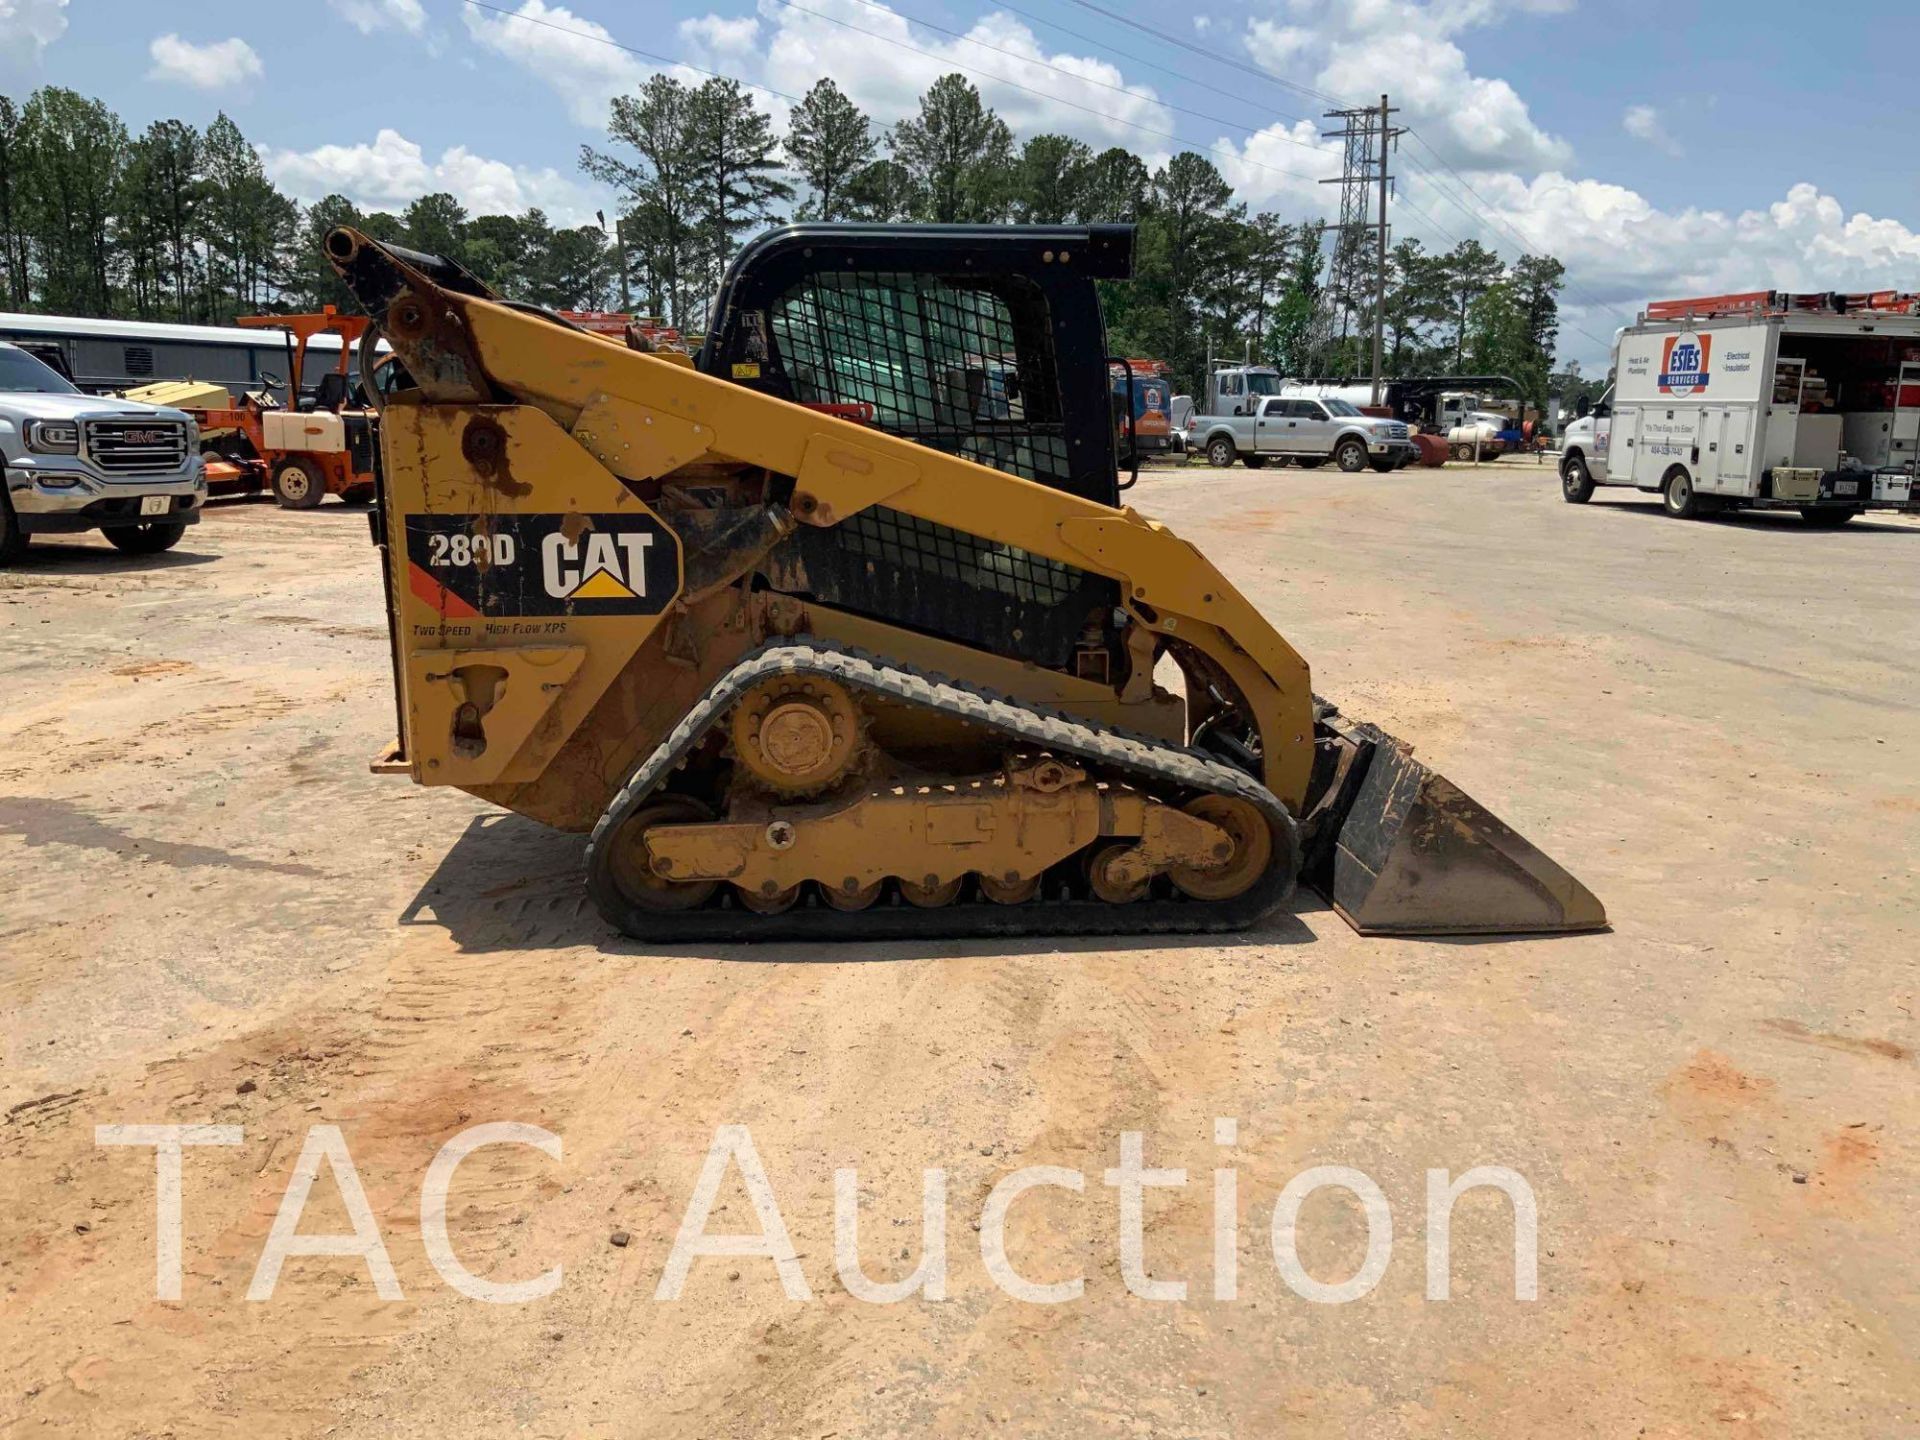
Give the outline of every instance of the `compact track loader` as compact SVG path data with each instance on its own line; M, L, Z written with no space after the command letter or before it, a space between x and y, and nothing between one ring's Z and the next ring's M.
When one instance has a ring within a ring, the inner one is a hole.
M1234 930L1274 913L1302 874L1365 933L1525 932L1600 928L1605 912L1578 882L1394 741L1315 702L1305 662L1200 553L1165 528L1122 506L1098 280L1130 274L1132 228L797 226L762 236L729 269L699 355L641 353L494 294L455 264L336 229L325 252L367 311L406 372L382 402L377 537L384 551L400 741L377 767L463 790L588 840L587 888L612 924L649 942Z

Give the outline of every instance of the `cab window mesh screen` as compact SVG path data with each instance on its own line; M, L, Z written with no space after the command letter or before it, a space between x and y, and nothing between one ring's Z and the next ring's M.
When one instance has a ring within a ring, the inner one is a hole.
M990 591L1026 603L1049 607L1066 604L1084 573L1062 563L1016 547L1000 545L885 507L875 506L850 518L839 527L842 543L851 551L896 566L908 566L936 579L966 586L973 591Z
M771 337L797 401L873 405L878 429L1057 488L1068 478L1066 443L1044 299L1029 283L1013 279L973 282L961 277L883 272L836 272L810 275L774 303L769 318Z

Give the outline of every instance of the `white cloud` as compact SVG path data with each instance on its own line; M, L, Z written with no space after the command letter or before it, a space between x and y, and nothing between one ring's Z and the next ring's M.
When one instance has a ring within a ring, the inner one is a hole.
M1563 296L1563 351L1593 363L1604 359L1603 346L1569 328L1579 324L1603 339L1651 300L1762 289L1817 290L1910 289L1920 268L1920 233L1900 221L1846 211L1837 198L1808 182L1792 185L1782 200L1735 214L1693 207L1664 211L1628 187L1549 171L1528 181L1516 175L1483 176L1474 187L1495 216L1567 265L1573 293ZM1469 233L1471 226L1423 181L1414 187L1413 200L1457 233ZM1510 257L1516 247L1503 235L1489 228L1478 233Z
M1209 155L1243 200L1254 210L1271 209L1292 220L1322 215L1338 194L1319 181L1340 176L1343 160L1341 143L1323 139L1318 123L1304 119L1289 125L1280 121L1239 142L1222 139L1214 144Z
M1003 12L988 11L959 39L917 29L895 11L856 0L808 0L807 13L767 0L760 0L760 15L773 29L761 71L748 77L791 94L802 94L820 75L832 75L852 99L883 125L916 111L920 95L940 76L960 68L1017 135L1054 131L1076 136L1097 146L1120 145L1136 150L1165 143L1141 130L1172 132L1175 120L1150 86L1128 82L1118 67L1102 59L1047 50L1025 24Z
M1569 163L1571 147L1536 124L1520 95L1504 80L1474 73L1466 51L1455 40L1473 30L1496 26L1515 12L1550 13L1568 9L1573 0L1290 0L1291 24L1253 19L1246 28L1248 58L1278 76L1363 105L1386 89L1400 112L1394 123L1415 125L1449 164L1465 169L1517 168L1530 171ZM1473 39L1477 52L1512 55L1495 30L1490 45Z
M24 76L37 67L46 49L64 35L68 25L66 13L69 0L0 0L0 63L0 76L17 72Z
M543 0L525 0L511 17L464 6L464 21L475 43L539 76L563 98L574 122L597 129L605 126L612 97L636 89L656 69L615 46L608 29L559 5L546 5Z
M427 16L419 0L337 0L336 8L343 17L364 35L392 27L417 36L424 31Z
M173 32L154 38L148 49L153 63L147 78L164 82L179 83L201 90L218 90L238 87L262 76L264 69L261 59L246 41L237 37L201 44L190 43Z
M1258 65L1276 73L1288 66L1307 49L1314 38L1312 32L1302 27L1277 24L1267 19L1254 19L1248 23L1248 37Z
M1636 104L1627 107L1622 116L1622 127L1626 133L1655 147L1670 155L1677 156L1681 154L1681 148L1662 127L1659 114L1652 105Z
M1101 145L1142 146L1140 126L1170 132L1173 119L1149 86L1129 84L1116 65L1094 58L1047 50L1027 26L1001 12L988 12L960 40L918 29L893 10L852 0L809 0L805 11L761 0L758 17L703 16L680 22L676 38L689 64L668 70L689 83L700 83L707 71L726 72L759 87L755 99L783 126L786 103L770 92L800 95L828 74L883 126L915 111L920 96L939 76L962 68L1016 133L1059 130ZM659 68L614 47L608 29L545 0L524 0L512 18L469 9L465 21L476 43L542 77L565 101L572 119L602 129L611 97L634 90Z
M462 145L445 149L437 162L429 162L421 146L391 129L381 129L371 143L324 145L308 151L261 149L261 159L270 179L297 198L308 202L338 192L365 209L400 210L420 195L441 190L453 194L472 214L517 213L539 206L555 224L577 225L591 222L594 210L607 204L604 196L585 183L550 168L529 169L475 154Z

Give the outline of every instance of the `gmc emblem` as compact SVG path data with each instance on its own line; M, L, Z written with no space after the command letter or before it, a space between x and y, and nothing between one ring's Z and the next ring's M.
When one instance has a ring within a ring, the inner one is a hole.
M133 445L161 445L171 443L174 437L170 431L154 429L147 430L128 430L121 432L121 438L125 443Z

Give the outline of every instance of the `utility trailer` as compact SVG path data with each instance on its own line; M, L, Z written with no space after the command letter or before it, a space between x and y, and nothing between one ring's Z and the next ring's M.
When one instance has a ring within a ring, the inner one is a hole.
M1613 385L1591 415L1567 428L1560 471L1566 500L1583 504L1597 485L1631 486L1661 496L1668 513L1683 518L1727 509L1795 509L1812 525L1839 525L1868 510L1916 511L1916 439L1920 437L1920 315L1913 296L1890 293L1797 295L1771 291L1656 303L1616 339Z

